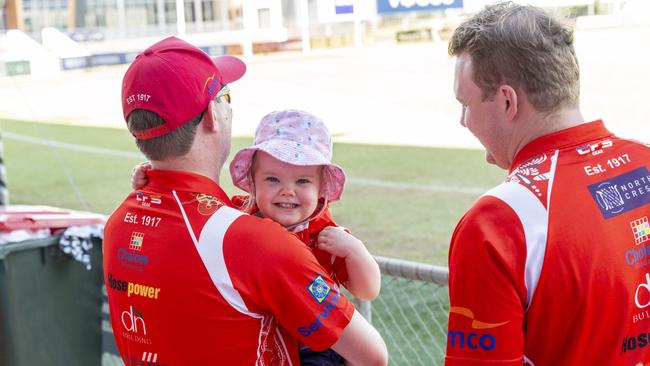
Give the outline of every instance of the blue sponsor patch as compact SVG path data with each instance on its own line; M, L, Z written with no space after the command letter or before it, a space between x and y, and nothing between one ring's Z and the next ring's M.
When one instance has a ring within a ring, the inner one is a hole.
M148 265L149 261L149 257L144 255L129 251L123 248L119 248L117 252L118 256L118 260L121 262L124 267L131 269L136 270L141 272Z
M308 292L313 296L316 301L320 304L326 299L330 292L331 288L319 273L314 279L307 287Z
M300 334L305 337L308 337L318 330L324 325L323 322L327 320L336 307L341 297L340 293L335 291L330 299L324 303L321 311L313 322L308 325L301 326L297 329Z
M646 167L642 167L637 169L601 182L590 185L588 188L594 200L598 205L602 215L605 219L609 219L618 215L632 210L650 203L650 173Z
M491 351L496 347L497 341L496 337L491 334L478 334L474 332L468 333L462 331L448 330L447 342L451 348L459 348L463 349L467 347L468 349Z

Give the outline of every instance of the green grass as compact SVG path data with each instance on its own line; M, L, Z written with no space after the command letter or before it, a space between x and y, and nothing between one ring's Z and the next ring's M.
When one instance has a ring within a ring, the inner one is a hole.
M395 188L357 183L355 179L377 180L403 184L430 185L453 188L489 187L499 183L503 178L503 172L484 163L483 151L473 150L350 144L337 143L334 150L335 162L344 167L350 180L342 200L331 205L338 223L351 229L354 234L364 241L373 254L446 266L448 243L456 223L478 194L457 192L439 192L418 188ZM130 191L129 176L132 166L141 159L88 153L19 141L5 136L3 140L11 202L15 204L40 204L105 213L110 213ZM0 119L0 130L41 139L138 153L132 138L124 129L100 128L38 123ZM220 180L228 194L240 193L231 185L228 174L225 170ZM251 143L248 138L234 138L232 152Z

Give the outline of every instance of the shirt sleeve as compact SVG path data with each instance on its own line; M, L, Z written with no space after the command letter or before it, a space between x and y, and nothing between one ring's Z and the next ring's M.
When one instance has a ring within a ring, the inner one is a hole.
M349 277L348 275L347 266L344 258L338 257L334 257L334 260L332 266L333 271L337 279L340 283L345 284L347 281Z
M523 361L524 339L524 317L526 293L524 281L524 273L526 253L524 232L520 221L512 209L497 198L486 196L479 199L458 224L452 238L449 255L449 284L450 308L447 344L446 365L474 365L478 364L521 365Z
M333 281L308 248L299 239L271 220L242 215L230 228L228 233L230 245L223 250L229 272L237 279L233 284L249 307L274 316L283 327L303 343L316 351L325 350L335 343L350 320L354 311L353 305L341 294L338 286Z

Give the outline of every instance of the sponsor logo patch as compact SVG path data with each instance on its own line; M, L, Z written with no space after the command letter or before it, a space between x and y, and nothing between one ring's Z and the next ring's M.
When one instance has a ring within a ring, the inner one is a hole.
M124 267L127 268L139 271L141 272L149 263L149 258L148 256L137 254L139 253L130 252L123 248L119 248L117 252L117 257Z
M203 215L212 215L220 207L224 205L221 201L213 196L200 193L196 195L196 200L199 202L197 208L198 212Z
M153 204L153 205L157 205L161 204L162 200L161 196L159 195L153 195L145 193L141 191L136 191L136 200L142 205L140 206L149 207Z
M450 330L449 329L447 341L451 348L460 348L479 349L489 351L495 348L497 341L495 336L489 333L481 334L473 333L475 332L467 333L462 331Z
M143 243L144 235L143 233L135 232L133 232L131 236L129 247L130 250L135 251L141 251Z
M158 299L161 289L156 287L145 285L140 284L115 278L109 272L107 280L108 284L108 288L115 291L126 292L128 297L135 296L139 296L151 299Z
M319 273L314 279L307 287L308 292L312 295L315 300L320 304L326 299L330 292L331 288Z
M632 210L650 203L650 173L646 167L642 167L626 173L588 186L588 189L599 208L604 218L609 219L618 215Z
M612 146L613 146L613 142L608 139L592 144L589 144L575 148L579 155L586 155L590 154L595 156L603 153L603 150Z
M481 321L476 319L471 309L452 306L450 309L450 314L457 314L472 320L470 327L474 330L478 330L479 332L456 330L451 329L448 331L447 342L451 348L467 348L476 350L480 349L486 351L491 351L497 346L497 338L492 334L484 332L485 330L499 327L509 323L509 321L494 323Z
M146 336L147 335L146 326L144 319L144 315L134 307L130 306L128 310L122 312L121 317L122 324L125 330L135 333L141 333Z
M622 353L636 350L640 348L645 348L648 344L650 338L648 333L642 333L635 336L625 336L622 342Z
M640 247L635 247L628 249L625 253L625 259L628 265L633 266L638 269L648 265L650 260L650 246L645 243L641 243Z
M498 327L507 324L509 321L498 323L489 323L476 320L472 310L463 307L459 307L452 306L450 309L450 313L455 314L461 315L468 318L472 320L471 327L474 329L489 329Z
M644 216L645 217L630 222L636 245L639 245L646 241L650 238L650 223L648 222L648 218Z
M313 322L308 325L302 326L297 329L300 334L307 337L315 332L323 326L323 321L327 319L332 312L336 307L341 297L340 292L335 292L331 298L324 303L321 312L317 316L314 322Z
M122 335L126 340L146 345L152 345L152 340L147 337L147 330L144 315L133 306L129 306L128 310L123 311L120 318L123 328Z
M650 274L646 273L645 276L645 282L638 285L635 292L635 304L639 309L643 309L650 306Z

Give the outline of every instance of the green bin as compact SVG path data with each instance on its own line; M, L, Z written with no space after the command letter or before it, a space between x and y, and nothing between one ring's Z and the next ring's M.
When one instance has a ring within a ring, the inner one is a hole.
M101 291L102 277L101 240L93 238L93 248L91 252L91 271L59 250L58 243L59 237L53 236L47 238L4 244L0 244L0 366L99 366L101 362Z

